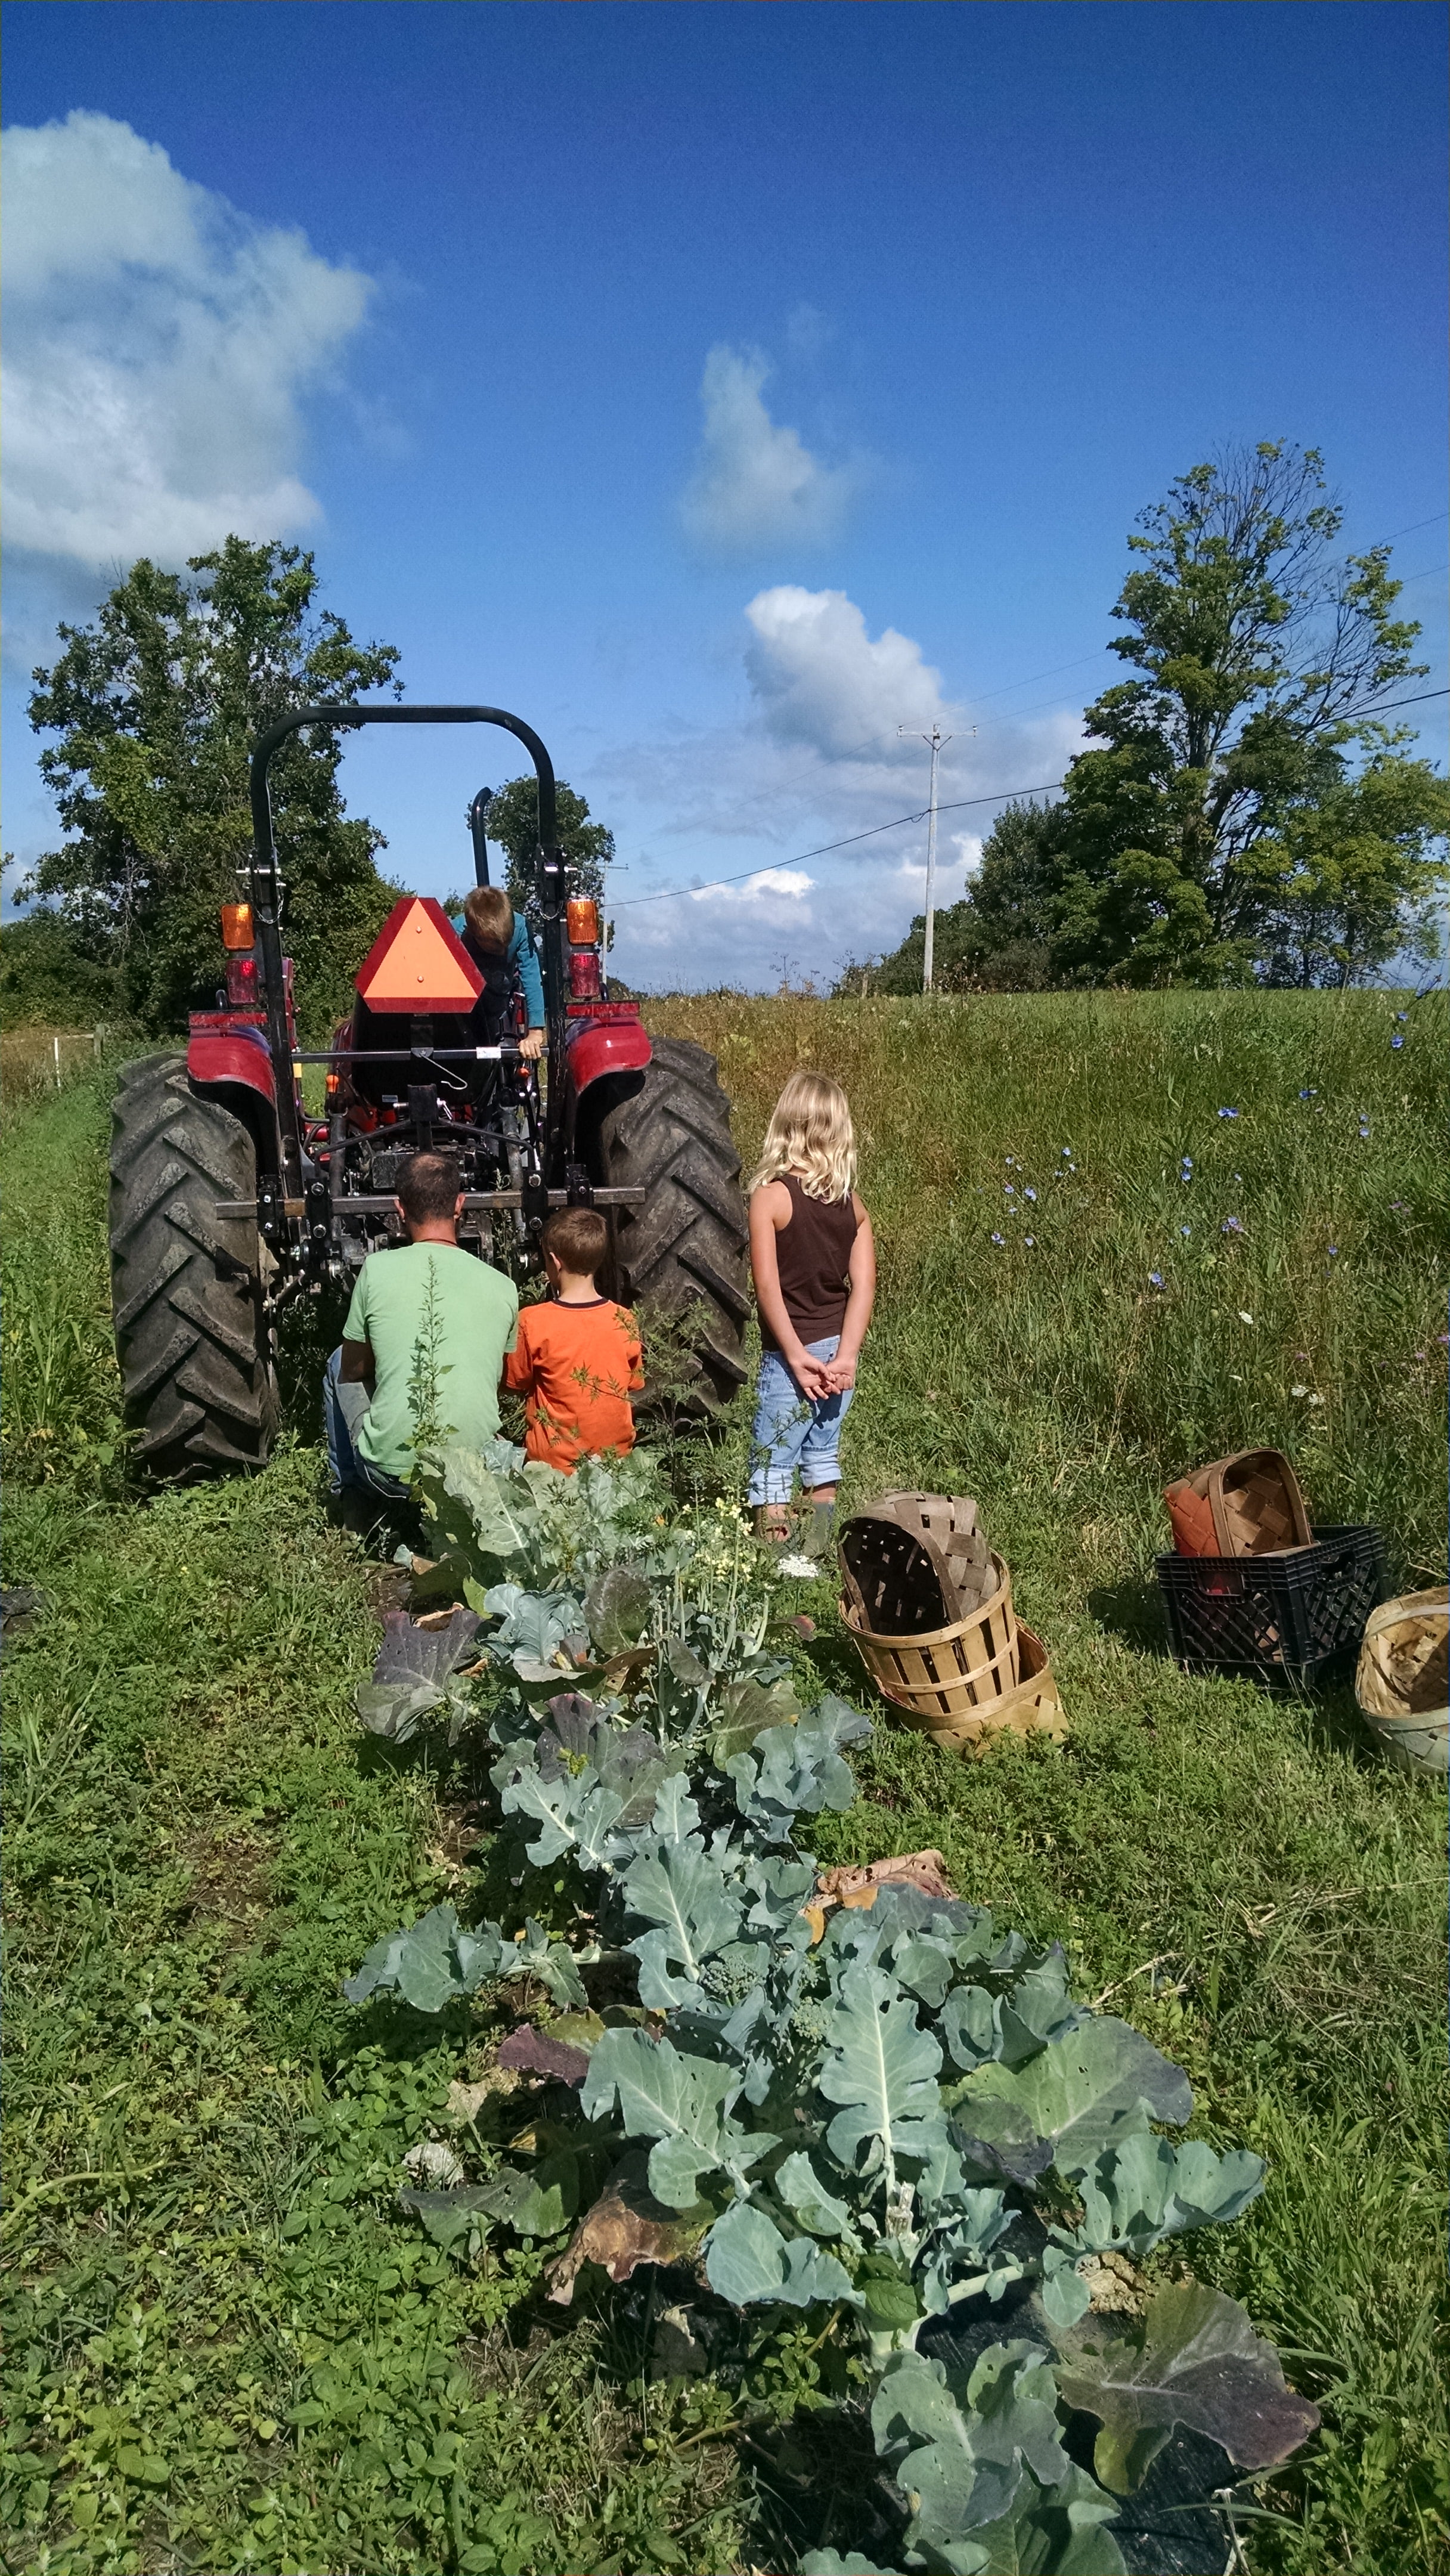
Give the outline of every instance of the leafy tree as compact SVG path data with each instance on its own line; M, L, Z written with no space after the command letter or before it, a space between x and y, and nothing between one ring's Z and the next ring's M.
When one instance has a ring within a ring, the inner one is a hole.
M937 913L934 940L934 983L940 991L1042 989L1055 981L1052 957L1053 905L1062 880L1063 808L1012 803L1003 810L984 844L980 866L963 899ZM874 966L849 965L837 986L837 992L919 993L922 985L925 916L917 916L900 948Z
M937 919L937 981L943 986L1029 989L1052 984L1311 984L1366 979L1398 955L1429 957L1450 801L1445 779L1401 750L1413 732L1380 723L1374 707L1394 685L1424 671L1410 657L1418 626L1396 618L1387 546L1337 561L1332 551L1343 513L1326 492L1319 453L1268 443L1192 469L1142 519L1129 547L1145 561L1127 577L1113 614L1129 629L1111 647L1144 675L1107 689L1084 714L1094 745L1071 761L1061 805L1007 807L985 847L981 870L964 900ZM924 923L918 919L901 948L871 973L881 990L919 990Z
M0 1025L7 1029L36 1024L62 1028L94 1026L124 1018L125 1008L117 968L89 951L78 932L49 907L39 907L27 915L7 921L0 936Z
M1319 451L1268 442L1191 469L1142 518L1128 545L1140 558L1112 613L1128 629L1110 648L1143 675L1108 688L1084 714L1093 747L1072 761L1066 782L1064 868L1054 907L1054 967L1066 980L1209 984L1303 973L1365 974L1395 948L1401 908L1423 904L1434 876L1428 845L1446 826L1443 782L1397 750L1409 734L1378 725L1372 707L1393 685L1424 672L1410 657L1419 626L1392 614L1401 585L1390 578L1387 545L1336 561L1331 550L1344 514L1326 492ZM1375 897L1351 854L1373 816ZM1370 762L1362 785L1353 780L1348 755L1357 746ZM1308 899L1302 937L1286 933L1285 920Z
M487 837L507 852L507 890L518 909L537 911L538 793L536 777L532 773L509 781L495 793L488 810ZM590 820L588 802L560 779L556 789L559 844L569 865L569 892L581 897L603 898L604 870L615 854L614 834L605 826Z
M89 627L60 626L61 653L50 671L36 671L29 719L48 740L39 757L68 839L39 862L20 894L49 909L83 954L116 968L128 1012L146 1027L170 1031L213 998L220 976L218 905L235 897L251 838L247 767L252 739L281 713L312 698L350 702L391 680L399 657L391 646L358 643L338 614L313 610L318 581L311 553L229 537L219 551L190 560L187 578L140 559L106 599ZM283 937L296 965L299 1013L316 1034L348 1003L352 976L398 893L374 866L384 836L365 818L346 818L337 776L342 737L316 729L287 743L270 770L277 843L287 895Z

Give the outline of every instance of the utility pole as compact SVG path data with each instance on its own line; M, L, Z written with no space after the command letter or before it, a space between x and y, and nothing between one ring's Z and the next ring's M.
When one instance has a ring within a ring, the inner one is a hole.
M940 749L954 737L941 735L938 725L934 724L931 733L919 736L929 746L931 757L928 827L927 878L925 901L925 930L922 991L924 995L931 994L933 987L935 863L936 846L938 765ZM897 731L903 735L906 729L901 726Z

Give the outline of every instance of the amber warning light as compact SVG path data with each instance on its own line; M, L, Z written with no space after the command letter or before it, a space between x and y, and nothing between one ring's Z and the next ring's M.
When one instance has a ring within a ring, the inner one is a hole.
M222 943L228 951L249 950L254 944L252 906L248 903L225 904L221 908Z
M588 898L570 898L567 904L567 936L571 945L597 945L600 939L598 903Z

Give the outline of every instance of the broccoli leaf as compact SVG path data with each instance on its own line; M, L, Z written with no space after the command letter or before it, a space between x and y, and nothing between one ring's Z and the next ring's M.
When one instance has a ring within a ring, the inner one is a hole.
M1242 2149L1220 2157L1207 2143L1195 2140L1177 2146L1148 2132L1129 2136L1103 2153L1079 2180L1085 2218L1066 2242L1083 2253L1127 2249L1140 2261L1165 2235L1237 2217L1263 2187L1264 2160Z
M842 2265L807 2239L786 2239L763 2212L745 2202L737 2202L715 2223L706 2244L706 2272L713 2289L736 2306L775 2300L803 2308L821 2300L855 2299L852 2284Z
M1086 2342L1058 2371L1060 2392L1068 2405L1096 2415L1102 2421L1094 2452L1097 2475L1113 2491L1124 2494L1137 2485L1175 2426L1182 2424L1216 2443L1240 2469L1257 2471L1283 2462L1319 2423L1318 2409L1288 2388L1274 2349L1255 2335L1243 2308L1222 2293L1198 2282L1159 2288L1135 2334L1114 2339L1095 2352Z
M872 2425L879 2453L894 2462L894 2475L914 2508L907 2546L945 2555L960 2538L1009 2514L1027 2466L1045 2486L1067 2475L1070 2464L1058 2441L1055 2379L1046 2353L1027 2341L989 2346L969 2373L948 2373L942 2362L903 2352L887 2364L872 2404Z
M484 1977L501 1974L513 1955L513 1945L505 1942L496 1926L484 1925L476 1934L464 1931L450 1902L432 1909L412 1925L385 1937L368 1951L354 1977L345 1981L342 1990L349 2002L360 2003L376 1990L397 1989L416 2010L437 2013L458 1997L474 1992Z
M609 2028L593 2051L581 2098L586 2116L593 2119L609 2112L616 2100L627 2135L655 2139L648 2163L649 2188L659 2200L678 2210L691 2207L699 2196L699 2178L723 2165L735 2178L779 2141L765 2132L747 2133L728 2117L727 2105L739 2087L739 2071L724 2063L680 2054L667 2039L653 2040L637 2027Z
M942 2055L936 2040L918 2027L916 2009L884 1971L854 1963L842 1975L839 2000L827 2023L827 2053L816 2078L825 2099L842 2105L827 2132L830 2150L847 2169L854 2169L857 2151L864 2141L870 2145L866 2171L882 2163L890 2168L899 2156L927 2159L943 2133L937 2077Z
M1066 2179L1082 2173L1107 2146L1147 2127L1149 2118L1183 2124L1192 2116L1192 2093L1185 2074L1128 2024L1114 2018L1091 2019L1065 2039L1053 2042L1016 2069L990 2062L965 2078L952 2097L962 2131L992 2147L1001 2136L1014 2145L1021 2142L1024 2119L1051 2149L1053 2163Z

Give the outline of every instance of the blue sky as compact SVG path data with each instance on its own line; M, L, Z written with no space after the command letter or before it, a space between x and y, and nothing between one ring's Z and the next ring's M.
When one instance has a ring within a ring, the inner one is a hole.
M530 719L616 838L617 964L649 985L821 976L898 938L922 902L924 829L915 825L821 859L800 855L925 802L924 728L950 732L941 793L955 802L1060 778L1085 700L1120 668L1104 652L1133 516L1178 473L1225 443L1277 436L1322 446L1354 546L1392 535L1437 684L1445 680L1444 358L1445 13L1418 0L1077 0L903 0L266 0L9 0L7 15L7 833L21 864L55 837L23 727L24 670L139 550L176 562L236 526L313 545L328 606L401 648L408 696L501 702ZM427 892L467 881L467 797L513 768L500 737L379 733L346 753L348 798L387 830L393 871ZM985 802L943 818L944 895L957 893L994 809ZM1425 748L1444 744L1442 700L1423 710ZM742 876L744 883L664 901L640 898Z

